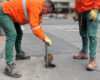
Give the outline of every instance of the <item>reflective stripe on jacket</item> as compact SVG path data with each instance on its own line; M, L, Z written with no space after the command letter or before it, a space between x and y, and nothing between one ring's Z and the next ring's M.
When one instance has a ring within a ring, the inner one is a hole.
M17 23L22 24L30 23L31 28L34 34L42 40L46 39L45 38L44 33L41 26L40 26L41 20L41 14L44 3L44 0L28 0L24 1L27 3L25 4L24 5L23 0L11 0L7 2L5 2L2 4L2 8L4 13L9 15L12 19L13 21ZM28 17L29 20L27 20L25 15L26 13L23 13L26 11L24 9L26 8L27 13ZM39 25L40 27L38 27ZM24 6L25 5L27 6Z
M85 12L94 8L97 9L99 9L99 4L97 3L100 3L100 0L76 0L75 7L75 11L79 13L81 13Z

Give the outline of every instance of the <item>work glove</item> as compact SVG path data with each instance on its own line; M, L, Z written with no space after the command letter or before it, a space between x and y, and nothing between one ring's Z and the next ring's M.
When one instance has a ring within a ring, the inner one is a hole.
M73 14L73 20L76 21L78 20L78 14L79 13L75 12Z
M47 37L46 36L45 40L44 40L47 45L50 46L52 45L52 41Z
M89 16L89 20L93 21L96 20L97 16L97 11L98 10L94 9L90 11Z

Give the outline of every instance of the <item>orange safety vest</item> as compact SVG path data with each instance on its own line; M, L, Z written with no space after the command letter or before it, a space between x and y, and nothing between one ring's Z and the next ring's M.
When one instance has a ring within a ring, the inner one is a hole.
M31 28L33 33L39 38L42 40L46 39L45 38L45 36L41 26L40 27L41 19L41 14L44 3L44 0L12 0L5 2L2 4L2 8L4 13L7 14L11 17L13 21L17 23L22 24L30 23Z
M99 9L99 4L100 6L99 2L100 4L100 0L76 0L75 7L75 11L79 13L82 13L95 8L95 9Z

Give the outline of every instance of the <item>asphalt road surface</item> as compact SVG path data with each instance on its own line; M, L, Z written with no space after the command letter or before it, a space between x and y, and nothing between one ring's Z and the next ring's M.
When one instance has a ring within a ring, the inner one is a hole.
M98 38L97 55L97 66L96 71L91 72L86 70L87 65L89 60L75 60L73 59L73 55L77 53L81 50L81 39L79 34L79 30L78 23L73 21L72 19L45 19L47 20L43 20L42 26L45 33L48 37L52 40L53 44L52 46L47 49L49 49L49 53L52 53L54 57L53 64L54 62L57 66L56 68L52 69L46 69L43 65L45 64L43 58L43 57L45 54L45 46L43 42L33 35L33 34L30 28L29 24L25 25L22 25L22 28L24 32L24 35L22 43L23 50L28 54L26 55L30 55L32 56L31 60L23 61L18 61L16 62L18 66L17 66L20 71L22 72L23 76L22 78L17 79L12 79L14 80L100 80L100 43L100 29L99 27L97 36ZM0 80L10 80L13 78L10 78L6 76L2 73L4 68L4 55L0 61L1 66L0 71L0 75L3 77L0 77ZM4 52L1 53L4 54ZM100 25L99 26L100 28Z

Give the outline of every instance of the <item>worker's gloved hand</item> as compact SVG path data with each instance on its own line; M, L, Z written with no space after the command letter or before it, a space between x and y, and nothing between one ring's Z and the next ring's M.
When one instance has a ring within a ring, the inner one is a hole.
M73 14L73 20L76 21L78 20L78 14L79 13L75 12Z
M98 10L94 9L90 11L89 16L89 20L93 21L96 20L97 16L97 11Z
M47 36L44 41L45 41L45 44L46 42L48 46L51 46L52 44L52 42Z

